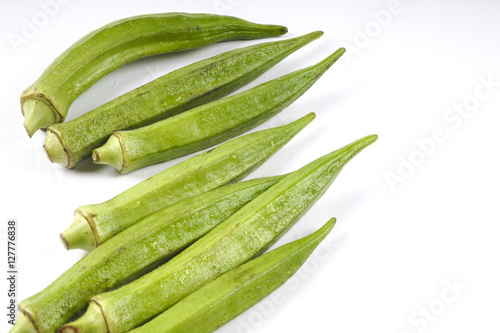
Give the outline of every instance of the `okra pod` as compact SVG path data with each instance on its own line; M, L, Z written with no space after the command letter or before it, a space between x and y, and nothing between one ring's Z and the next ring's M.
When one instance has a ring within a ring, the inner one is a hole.
M282 176L257 179L225 186L175 204L152 215L117 235L97 249L91 252L63 274L44 290L20 303L20 312L32 321L26 327L34 327L43 332L52 332L85 307L92 296L120 285L155 268L201 237L246 204L283 178Z
M320 63L267 82L238 94L209 103L147 126L133 130L116 132L111 135L106 144L94 150L92 156L94 163L108 164L114 167L121 173L126 173L145 166L189 154L207 148L243 133L274 116L298 98L322 76L346 50L340 49Z
M315 118L314 113L310 113L298 120L283 126L256 132L225 143L214 149L200 154L182 162L136 185L104 203L82 206L76 210L73 222L69 228L61 234L61 239L67 248L79 248L87 250L93 249L121 231L127 228L153 213L168 206L233 181L240 179L257 167L283 146L303 128Z
M302 238L280 247L228 272L194 292L146 324L130 331L132 333L147 333L151 332L160 333L208 333L216 330L261 300L287 281L303 264L314 250L329 233L335 225L335 219L331 218L324 226L314 233L306 237Z
M274 186L246 205L199 240L165 264L136 280L120 288L93 297L85 314L74 322L61 326L61 332L108 332L112 333L125 332L146 322L164 311L188 295L229 270L233 269L266 250L284 234L321 196L333 181L346 163L364 148L376 140L376 136L372 134L318 159L285 177Z
M25 120L25 127L30 137L37 130L59 122L63 122L70 106L76 98L101 78L126 63L145 57L157 54L192 49L223 41L239 39L253 39L281 35L287 32L286 27L275 25L261 25L233 17L208 14L162 13L131 17L116 21L102 27L84 36L53 61L37 80L21 94L21 107Z
M174 71L117 98L71 121L50 126L48 129L44 147L51 161L72 168L80 161L91 154L93 149L103 145L112 133L116 131L142 127L192 108L220 98L232 92L253 80L290 54L322 35L319 31L288 40L260 44L229 51L208 59L203 60Z

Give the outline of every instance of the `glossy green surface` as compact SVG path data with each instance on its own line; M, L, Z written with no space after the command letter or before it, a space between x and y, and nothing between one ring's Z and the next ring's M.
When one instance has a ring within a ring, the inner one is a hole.
M267 82L246 91L203 105L180 114L144 127L128 131L119 131L114 133L105 145L93 151L100 156L99 163L112 165L123 173L129 172L142 167L189 154L207 148L241 134L269 119L288 106L312 86L323 74L346 50L340 49L316 65L289 74ZM121 157L122 163L116 163Z
M321 242L329 233L335 225L334 217L320 229L313 234L280 247L228 272L194 292L146 324L129 332L138 333L147 333L151 332L160 333L208 333L214 331L257 303L287 281L302 265Z
M336 177L346 163L358 153L378 138L372 134L318 159L287 176L261 195L249 203L188 248L165 264L131 283L112 291L92 297L92 307L80 318L64 327L72 328L79 333L87 327L102 327L103 322L110 333L125 332L150 320L202 286L228 271L237 267L268 249L274 243L319 199Z
M69 248L78 248L91 249L151 214L170 205L242 178L269 158L314 119L315 113L311 113L287 125L252 133L222 144L214 149L200 154L182 162L136 185L104 203L82 206L76 210L74 223L62 235L66 240ZM78 227L82 220L88 225L88 233ZM73 243L73 238L79 242ZM79 237L75 237L75 231Z
M91 154L93 149L103 145L112 133L119 130L132 129L148 125L192 108L220 98L234 91L253 80L290 54L322 35L322 32L314 32L303 36L287 40L260 44L229 51L208 59L202 60L167 74L153 81L123 95L71 121L50 126L44 146L53 162L60 163L68 167L73 167L80 161ZM63 147L63 153L58 156L59 146Z
M225 186L181 202L159 211L117 235L101 246L88 254L41 292L19 303L21 311L29 316L39 329L49 332L53 331L86 306L92 296L125 283L155 268L201 237L253 199L278 182L283 176L257 179Z
M251 39L282 35L288 30L282 26L257 24L233 17L208 14L162 13L130 17L110 23L88 34L79 40L58 57L42 74L35 83L26 89L21 96L21 105L25 120L25 126L30 136L38 129L64 120L70 106L75 99L98 80L115 69L131 61L156 54L186 50L200 47L223 41L239 39ZM44 120L37 116L37 112L44 113ZM30 101L36 102L24 104Z

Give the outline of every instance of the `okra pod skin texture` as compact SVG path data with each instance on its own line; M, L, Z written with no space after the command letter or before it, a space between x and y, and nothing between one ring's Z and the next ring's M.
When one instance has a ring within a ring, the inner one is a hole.
M242 178L260 165L282 147L315 118L315 114L311 113L289 124L282 126L252 133L227 142L210 151L202 153L178 164L136 185L104 203L83 206L77 209L73 223L61 236L67 248L79 248L90 250L103 243L113 236L153 213L168 206L215 188Z
M92 154L92 150L104 144L111 134L116 131L142 127L192 108L220 98L232 92L253 80L290 54L312 41L320 37L323 33L318 31L296 38L280 41L260 44L229 51L208 59L197 62L167 74L149 83L127 93L71 121L49 126L44 148L52 162L71 168L84 158Z
M85 307L92 296L124 283L155 268L201 237L253 199L278 182L284 176L276 176L251 180L225 186L184 201L155 213L134 226L122 232L83 258L43 291L21 302L20 307L23 314L32 320L27 327L36 327L43 332L53 332L79 311Z
M145 166L183 156L207 148L243 133L267 120L288 106L312 86L324 73L346 51L342 48L317 64L267 82L238 94L221 99L198 107L169 118L135 130L115 132L103 146L94 150L92 157L95 163L112 165L121 173L126 173Z
M287 281L303 264L314 250L329 233L335 225L335 219L333 218L320 229L311 235L282 246L226 273L188 296L146 324L129 332L134 333L148 333L152 332L159 333L208 333L216 330L261 300Z
M74 44L53 61L37 80L21 94L21 107L25 120L25 128L30 136L40 128L64 121L70 106L75 99L102 77L128 62L156 54L192 49L223 41L242 39L254 39L281 35L287 32L286 27L277 25L265 25L249 22L235 17L207 14L162 13L131 17L116 21L102 27L88 34Z
M373 134L322 157L287 176L261 195L249 203L188 248L165 264L136 280L118 289L93 297L85 314L75 321L61 327L62 333L67 328L67 332L125 332L146 322L167 309L188 295L229 270L233 269L266 250L280 238L314 203L323 194L339 173L344 165L359 152L377 139Z

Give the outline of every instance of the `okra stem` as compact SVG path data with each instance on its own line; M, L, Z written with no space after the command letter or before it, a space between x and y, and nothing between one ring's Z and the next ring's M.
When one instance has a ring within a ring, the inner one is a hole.
M98 304L92 301L91 300L87 309L86 314L88 313L88 321L85 326L79 325L78 320L69 325L65 325L65 326L57 332L61 333L88 333L105 332L109 332L105 322L100 320L101 316L101 311Z
M116 147L122 147L120 141L120 137L113 135L111 135L105 145L102 146L93 150L92 155L92 159L93 163L98 164L105 164L109 165L113 167L117 170L121 170L124 164L123 154L116 154Z
M9 333L38 333L40 332L37 328L28 317L22 311L18 311L18 313L16 321L14 326L9 331Z
M98 242L95 236L96 231L95 230L90 223L92 217L86 216L85 212L77 211L75 215L74 219L70 227L60 234L60 238L64 246L68 250L73 249L77 249L92 250L98 246Z
M62 143L61 139L57 133L50 130L50 127L47 131L47 135L43 147L43 149L46 154L48 158L52 163L56 163L64 165L68 165L70 163L69 156L66 149Z

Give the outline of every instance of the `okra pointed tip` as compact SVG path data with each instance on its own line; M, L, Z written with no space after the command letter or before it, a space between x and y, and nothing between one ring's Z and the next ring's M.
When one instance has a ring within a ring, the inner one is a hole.
M251 29L252 32L257 33L258 37L254 36L253 38L260 38L270 36L276 36L285 34L288 32L288 28L282 25L268 24L249 23L247 20L245 25L253 27ZM246 32L249 33L249 31Z
M76 249L80 249L84 250L89 251L96 248L96 243L94 234L86 218L77 212L73 221L71 225L64 232L60 234L60 238L63 244L67 250Z
M312 120L314 120L316 118L316 114L315 112L311 112L305 116L303 117L307 117L311 119Z
M49 159L52 163L56 163L64 165L66 167L70 167L70 161L68 153L62 141L57 133L49 128L47 131L47 135L44 143L43 148L47 155Z
M268 29L276 32L277 35L282 35L288 33L288 28L285 26L281 25L277 25L269 24L271 25L267 25Z
M375 135L369 135L361 138L357 140L346 146L346 147L350 147L349 149L357 150L361 150L365 148L373 143L378 140L378 135L373 134Z
M313 112L310 113L300 118L289 124L290 125L292 125L289 127L293 127L293 125L291 124L297 125L301 128L300 129L304 128L306 126L316 118L316 114ZM286 125L284 126L289 126L287 125Z
M84 315L75 321L64 325L59 328L58 333L84 333L105 332L109 332L106 322L99 305L94 301L90 301L89 306L87 310Z
M378 135L374 134L372 134L358 140L362 142L367 146L373 143L378 140Z
M336 218L333 217L327 221L324 225L312 234L311 233L310 237L318 240L321 241L329 234L336 224Z
M57 122L58 120L55 112L50 106L43 102L39 100L33 99L29 99L22 102L22 110L25 117L24 122L24 126L30 138L38 129L47 127Z
M299 132L315 119L316 115L314 112L312 112L288 124L284 125L283 124L280 128L284 129L287 132L291 134L295 135Z
M280 34L284 34L288 33L288 28L285 26L277 26L279 29Z
M315 31L313 32L312 32L304 36L307 36L313 40L317 39L325 34L324 33L323 31Z
M320 230L322 229L327 230L327 232L331 231L336 224L337 221L335 217L331 217Z
M340 157L344 164L346 163L360 152L373 143L377 140L378 136L376 135L368 135L349 144L333 153L339 153L341 157Z
M119 172L123 172L124 168L124 162L122 152L121 144L119 138L115 135L111 135L106 143L102 146L93 150L92 155L92 159L95 164L106 164L112 166Z
M328 57L325 59L328 61L332 63L332 64L340 58L345 52L346 51L344 47L338 49L334 52Z
M337 218L333 217L326 223L328 224L335 225L337 220L335 219Z
M340 48L321 61L315 65L311 66L311 68L315 68L320 69L323 74L327 69L328 69L345 53L345 49L344 48Z

